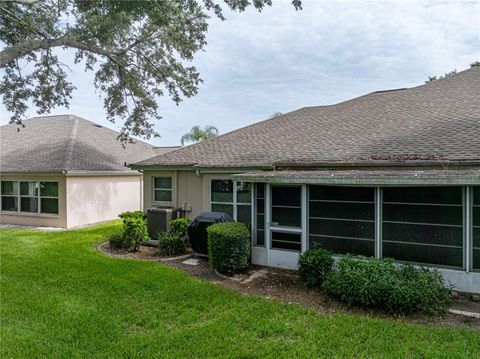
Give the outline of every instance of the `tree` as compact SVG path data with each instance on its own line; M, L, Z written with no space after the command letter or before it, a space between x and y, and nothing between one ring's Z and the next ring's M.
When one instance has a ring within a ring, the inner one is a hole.
M206 126L202 129L200 126L196 125L187 133L182 136L180 141L183 146L186 143L190 142L194 143L201 142L208 139L209 138L214 137L218 135L218 130L216 127L212 126Z
M75 87L68 79L66 65L62 64L54 52L55 48L74 49L76 66L84 65L85 71L94 71L94 86L101 94L108 119L113 122L119 119L123 121L122 134L128 135L132 134L148 138L153 135L158 135L153 128L153 121L162 118L158 111L158 98L168 95L178 106L183 97L195 96L202 80L196 68L190 65L194 54L205 47L208 22L211 14L225 20L219 0L138 0L134 1L114 0L13 0L0 2L0 41L3 46L0 56L0 67L3 71L0 92L6 109L12 113L11 122L20 123L30 103L36 107L38 113L48 113L53 107L69 105ZM271 4L271 0L223 0L227 8L241 12L250 6L260 11ZM292 3L297 10L301 9L301 0L293 0Z

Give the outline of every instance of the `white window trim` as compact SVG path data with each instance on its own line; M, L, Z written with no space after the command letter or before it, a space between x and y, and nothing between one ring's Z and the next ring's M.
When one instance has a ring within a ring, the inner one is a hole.
M174 185L174 180L175 180L174 176L152 176L152 203L154 204L171 206L173 202L174 193L173 189ZM169 201L157 201L155 198L155 194L157 190L164 191L170 191L171 193L171 200ZM155 185L155 179L157 179L158 178L163 178L161 179L170 178L171 182L171 188L156 188Z
M27 216L29 215L38 216L58 217L60 210L59 202L57 203L58 211L59 212L55 213L41 212L41 203L42 199L55 199L59 201L59 195L55 196L41 196L41 191L40 182L48 182L57 183L57 191L59 191L59 181L43 180L39 181L25 180L6 180L1 182L17 182L17 195L12 195L0 193L0 198L5 197L10 197L17 198L17 211L3 210L2 205L2 201L0 200L0 211L4 213L13 214L19 214ZM37 211L35 212L21 211L21 198L37 198ZM36 183L38 192L36 196L25 195L21 195L21 189L20 182L31 182Z

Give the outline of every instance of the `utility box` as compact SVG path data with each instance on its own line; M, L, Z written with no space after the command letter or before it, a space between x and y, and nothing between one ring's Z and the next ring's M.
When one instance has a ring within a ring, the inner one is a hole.
M147 225L148 233L151 239L157 240L160 233L164 233L170 231L170 226L169 224L171 220L183 217L183 211L178 208L148 208L147 211Z

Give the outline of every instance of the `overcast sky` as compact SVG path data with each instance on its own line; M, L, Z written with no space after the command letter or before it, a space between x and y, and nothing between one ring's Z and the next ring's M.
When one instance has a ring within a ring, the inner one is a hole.
M159 100L163 120L155 127L162 137L147 141L157 146L178 145L180 137L194 125L214 125L223 133L267 118L275 112L288 112L304 106L334 104L372 91L421 85L429 76L468 68L470 63L480 59L480 1L434 1L424 2L404 1L303 1L303 11L295 12L290 0L273 0L273 6L260 13L252 10L239 14L226 12L227 21L212 20L208 31L206 51L197 54L194 64L199 70L204 81L196 98L186 99L179 107L166 97ZM91 73L83 73L83 68L72 66L71 79L77 87L69 109L57 108L52 114L73 113L118 130L122 126L106 121L102 101L93 90ZM9 114L1 106L1 124L8 122ZM60 57L67 63L72 52L66 51ZM27 115L35 116L35 110L31 109Z

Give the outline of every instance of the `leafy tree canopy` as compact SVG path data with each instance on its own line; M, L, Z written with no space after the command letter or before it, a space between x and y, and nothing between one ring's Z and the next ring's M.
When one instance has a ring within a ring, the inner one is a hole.
M187 133L182 136L181 140L181 144L184 145L189 142L194 143L201 142L208 139L209 138L214 137L218 135L218 130L216 127L212 126L206 126L203 128L199 127L201 126L196 125Z
M62 64L52 49L57 48L75 48L75 64L84 66L85 70L94 72L94 86L101 94L108 119L113 122L118 119L123 121L122 134L149 137L157 134L153 128L153 122L161 118L157 101L160 96L168 96L178 105L184 97L194 96L197 92L201 79L197 70L191 63L195 53L205 48L209 20L211 15L224 19L222 6L240 12L251 6L260 11L271 4L271 0L138 0L134 1L116 0L15 0L0 2L0 41L3 46L0 56L0 67L2 71L0 90L5 108L13 114L11 121L19 124L31 102L40 114L47 113L54 107L69 105L75 87L69 80L66 65ZM301 9L301 0L292 0L295 9Z

